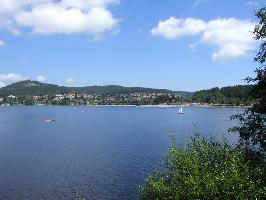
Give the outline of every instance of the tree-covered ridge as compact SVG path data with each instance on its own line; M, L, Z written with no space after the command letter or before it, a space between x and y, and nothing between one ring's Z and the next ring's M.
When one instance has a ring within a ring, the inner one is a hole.
M211 89L205 90L201 90L197 92L195 92L191 98L193 102L204 103L223 104L238 105L242 104L246 105L250 105L252 102L252 97L250 97L250 93L254 86L250 85L236 85L238 86L233 86L223 87L221 88L215 87Z
M146 92L150 93L176 93L181 95L188 96L192 94L190 92L180 91L174 91L163 89L159 89L139 87L125 87L116 85L98 86L75 87L69 87L61 86L50 84L42 83L35 81L25 80L27 81L22 81L15 83L12 84L0 89L0 96L13 95L19 96L20 95L47 95L51 96L56 94L73 93L79 93L98 94L102 95L107 94L117 94L140 93Z
M21 95L53 95L57 93L63 93L68 91L68 88L63 86L57 86L57 85L41 83L37 81L33 81L27 80L25 81L23 81L17 82L7 86L0 89L0 94L1 96L14 95L18 96Z
M251 105L254 99L250 93L253 89L253 85L245 85L231 86L220 88L216 87L211 89L198 91L194 93L193 92L177 91L139 87L126 87L114 85L100 86L74 87L59 86L57 85L42 83L35 81L26 80L26 81L17 82L0 89L0 97L6 97L9 95L15 95L19 100L31 99L35 96L47 96L52 99L58 94L67 94L71 93L80 94L93 94L97 104L134 104L138 105L155 104L168 104L168 105L184 103L195 103L229 105ZM143 94L135 97L134 94Z

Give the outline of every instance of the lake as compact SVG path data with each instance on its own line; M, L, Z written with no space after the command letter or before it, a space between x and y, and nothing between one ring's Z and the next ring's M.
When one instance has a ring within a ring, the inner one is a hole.
M92 107L88 106L74 107L55 106L51 107L34 106L28 107L0 107L0 199L9 200L33 200L42 199L73 200L77 192L89 200L109 200L138 199L138 193L139 185L143 183L146 177L160 167L169 144L171 136L175 135L179 144L183 145L188 137L196 130L201 132L205 137L212 137L221 138L225 136L233 145L238 139L237 135L226 131L236 123L229 119L231 115L242 112L242 108L210 108L190 107L184 108L186 115L178 115L178 108L155 108L133 107ZM44 121L52 117L57 120L51 124Z

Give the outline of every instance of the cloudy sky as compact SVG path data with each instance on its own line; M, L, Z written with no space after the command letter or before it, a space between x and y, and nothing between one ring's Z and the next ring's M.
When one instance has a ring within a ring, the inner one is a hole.
M140 86L193 91L218 86L243 84L243 78L252 74L256 66L252 61L257 43L253 40L251 32L257 20L254 16L254 11L263 6L263 0L131 0L0 0L0 87L20 80L29 79L45 82L71 86L100 85L115 84L127 86Z

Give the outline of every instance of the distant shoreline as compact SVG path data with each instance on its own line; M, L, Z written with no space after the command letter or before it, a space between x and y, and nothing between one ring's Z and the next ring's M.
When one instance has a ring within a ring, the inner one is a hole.
M131 107L150 108L178 108L182 106L183 107L190 107L215 108L249 108L252 106L239 105L241 106L231 105L213 104L196 104L186 103L188 104L172 105L163 105L165 104L157 105L125 105L121 104L107 105L89 105L91 104L85 105L48 105L44 104L40 105L36 104L37 105L7 105L9 104L3 105L5 104L0 105L0 107L4 107L25 106L47 106L54 107L52 106L57 106L75 107L83 106L92 107Z

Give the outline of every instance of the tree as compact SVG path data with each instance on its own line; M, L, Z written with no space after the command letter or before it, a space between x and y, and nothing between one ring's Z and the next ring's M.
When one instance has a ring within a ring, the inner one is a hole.
M249 161L246 160L245 151L240 148L235 149L228 144L225 140L220 142L213 139L209 141L197 134L189 140L186 147L181 147L177 145L174 138L167 154L165 164L166 169L165 172L158 172L148 178L145 183L141 188L141 197L145 200L157 200L202 199L264 199L266 196L266 187L263 181L264 177L261 168L250 168Z
M257 55L254 60L261 65L256 70L256 78L247 78L248 83L253 81L254 85L251 90L250 95L254 101L254 105L242 114L231 117L239 119L240 125L230 130L240 133L240 141L244 146L240 145L235 148L231 147L225 140L221 142L213 140L208 141L198 135L190 139L185 148L178 146L174 140L169 149L165 164L165 171L156 173L148 178L145 183L141 188L141 196L143 200L197 199L266 199L266 161L265 157L266 153L266 91L266 70L265 66L266 56L266 7L259 10L256 14L260 21L254 30L255 39L261 42ZM198 98L209 99L213 98L217 99L217 91L214 89L208 92L202 91L197 94ZM231 93L228 89L224 89L224 95L230 98L235 98L235 92L242 96L241 89Z
M258 149L262 153L266 153L266 68L265 64L266 58L266 7L259 9L256 15L259 19L259 23L255 27L253 32L255 36L254 38L260 42L259 50L254 60L256 62L261 66L256 69L256 77L254 78L248 77L247 80L249 82L254 82L255 84L250 94L255 100L255 102L252 107L248 109L242 114L236 115L231 118L234 119L238 119L241 125L234 127L229 131L238 132L240 135L240 144L245 146L248 148L254 148Z

